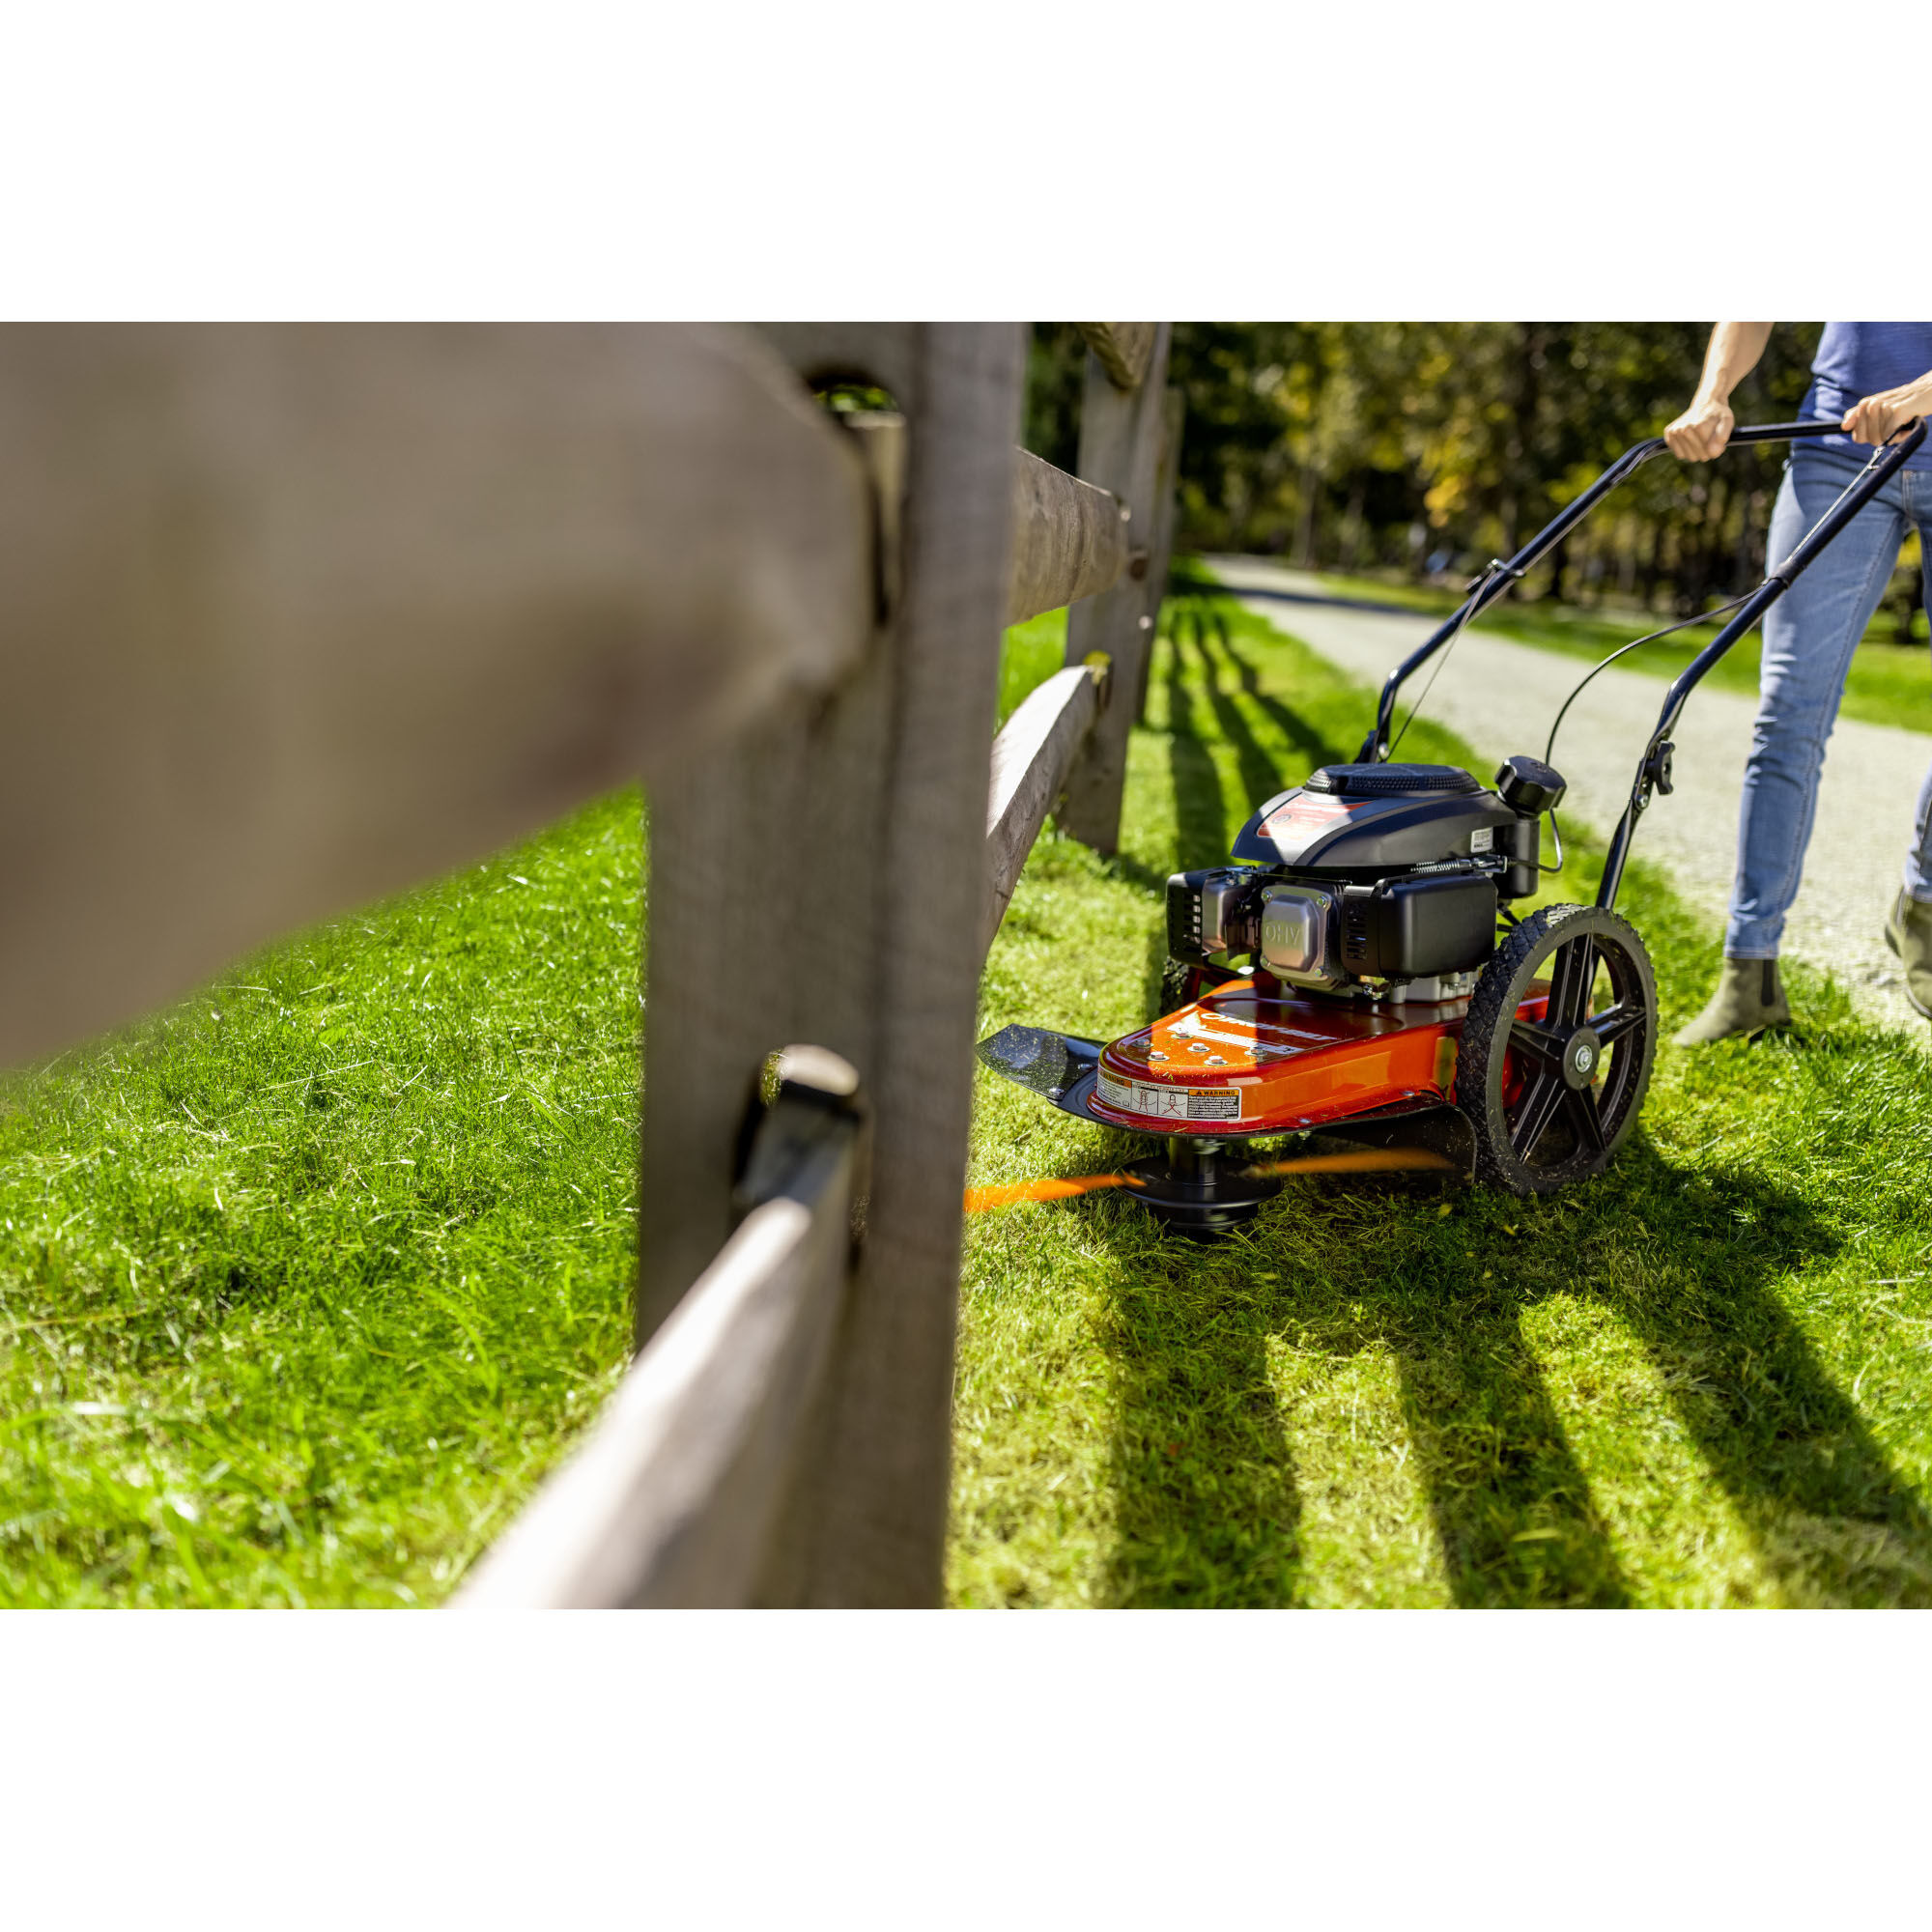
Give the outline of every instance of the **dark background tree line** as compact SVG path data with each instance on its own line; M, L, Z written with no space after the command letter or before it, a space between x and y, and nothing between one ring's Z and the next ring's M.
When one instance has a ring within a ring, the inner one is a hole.
M1184 389L1187 409L1181 466L1179 543L1183 549L1268 554L1314 570L1460 583L1494 555L1507 555L1632 443L1655 434L1689 403L1700 372L1709 323L1187 323L1175 326L1169 379ZM1743 447L1705 467L1660 458L1645 467L1520 587L1523 598L1689 614L1758 582L1784 449ZM1029 387L1029 446L1065 468L1074 465L1084 348L1070 324L1036 325ZM1822 324L1778 324L1763 359L1731 400L1741 421L1789 419L1798 413ZM1875 634L1924 638L1923 576L1909 546Z

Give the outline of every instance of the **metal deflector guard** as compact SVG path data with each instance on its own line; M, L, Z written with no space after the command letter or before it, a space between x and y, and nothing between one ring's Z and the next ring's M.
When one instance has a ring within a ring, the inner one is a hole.
M1086 1106L1095 1089L1102 1043L1042 1029L1011 1025L978 1044L978 1056L988 1067L1043 1097L1062 1110L1094 1124L1104 1124Z

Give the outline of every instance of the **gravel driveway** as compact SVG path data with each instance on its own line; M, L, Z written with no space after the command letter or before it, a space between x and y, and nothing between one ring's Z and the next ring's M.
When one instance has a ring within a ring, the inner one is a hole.
M1865 1017L1929 1037L1927 1026L1902 999L1897 965L1881 933L1911 834L1917 792L1932 756L1932 735L1841 719L1830 743L1804 883L1786 927L1783 952L1834 974ZM1674 792L1655 799L1638 831L1636 852L1666 867L1688 902L1721 925L1731 884L1740 786L1755 710L1755 698L1705 687L1693 693L1675 734ZM1458 731L1489 761L1521 751L1541 756L1551 719L1587 664L1471 630L1460 639L1429 699L1427 713ZM1554 761L1568 781L1576 817L1603 835L1614 825L1667 687L1662 679L1614 668L1600 674L1566 719ZM1436 620L1337 606L1256 598L1245 605L1348 671L1377 686L1395 664L1427 636ZM1205 558L1231 588L1250 585L1319 597L1322 588L1313 576L1248 557ZM1405 691L1419 693L1426 669Z

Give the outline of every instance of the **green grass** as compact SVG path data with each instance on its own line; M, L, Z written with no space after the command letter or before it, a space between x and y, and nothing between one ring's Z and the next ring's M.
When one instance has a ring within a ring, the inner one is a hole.
M1164 1239L1132 1205L1108 1197L979 1217L967 1232L952 1591L959 1603L1932 1603L1932 1537L1921 1499L1932 1450L1932 1233L1922 1061L1911 1044L1860 1027L1834 987L1794 970L1804 1044L1663 1056L1642 1134L1604 1181L1541 1205L1395 1179L1297 1183L1243 1236L1212 1249ZM434 1603L529 1492L622 1369L634 1248L639 806L635 793L609 799L515 853L262 955L170 1012L0 1087L0 1601L12 1603ZM1109 1035L1147 1015L1159 964L1160 885L1174 866L1217 860L1251 802L1354 744L1368 698L1262 621L1236 613L1159 651L1148 727L1134 734L1122 854L1109 863L1050 833L1035 852L983 980L984 1026L1027 1019ZM978 1181L1109 1168L1132 1146L982 1075L971 1156ZM1715 947L1641 866L1628 902L1658 957L1669 1027L1700 998ZM1061 661L1062 618L1043 617L1009 639L1001 712ZM1417 756L1463 757L1455 739L1420 721ZM1564 891L1588 895L1589 852Z
M998 706L998 724L1003 726L1018 704L1037 686L1064 667L1067 612L1063 609L1040 615L1009 629L1004 636Z
M1932 1147L1921 1054L1907 1040L1863 1028L1832 983L1793 968L1804 1043L1662 1053L1642 1126L1607 1177L1563 1197L1536 1203L1398 1177L1295 1182L1243 1234L1212 1247L1162 1237L1145 1213L1115 1194L976 1216L967 1231L950 1591L963 1605L1800 1605L1932 1603L1932 1203L1923 1184ZM1133 736L1122 855L1108 862L1048 832L1029 864L983 978L981 1031L1023 1020L1106 1037L1146 1019L1160 961L1161 884L1170 868L1217 861L1249 804L1355 744L1371 700L1289 638L1226 606L1227 631L1159 645L1147 725ZM1147 1144L1077 1122L982 1070L971 1151L975 1183L1106 1170ZM1657 958L1666 1033L1702 1001L1717 946L1640 863L1624 900ZM1415 756L1466 758L1464 747L1422 721ZM1585 851L1554 896L1588 897L1599 855Z
M391 1604L435 1602L526 1496L615 1379L628 1350L635 1229L641 803L635 791L604 801L526 846L399 901L265 953L177 1009L0 1089L0 1603L16 1604Z
M1932 670L1925 648L1878 640L1869 634L1854 654L1841 709L1847 718L1932 732ZM1547 650L1593 661L1671 620L1632 611L1597 611L1540 602L1532 605L1508 605L1470 627ZM1357 597L1444 617L1462 602L1455 592L1326 574L1319 581L1339 595ZM1719 625L1698 625L1629 654L1617 666L1667 680L1676 676L1718 633ZM1756 630L1731 647L1706 676L1709 687L1755 695L1759 687L1762 639Z

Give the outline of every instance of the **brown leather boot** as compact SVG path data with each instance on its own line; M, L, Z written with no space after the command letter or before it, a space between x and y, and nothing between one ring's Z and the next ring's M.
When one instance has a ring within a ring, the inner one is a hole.
M1885 926L1885 937L1891 951L1900 958L1904 971L1906 998L1918 1012L1932 1020L1932 905L1914 899L1902 888Z
M1789 1025L1791 1018L1776 959L1724 959L1718 986L1703 1011L1674 1037L1677 1046L1697 1046L1739 1035L1751 1039L1771 1029Z

